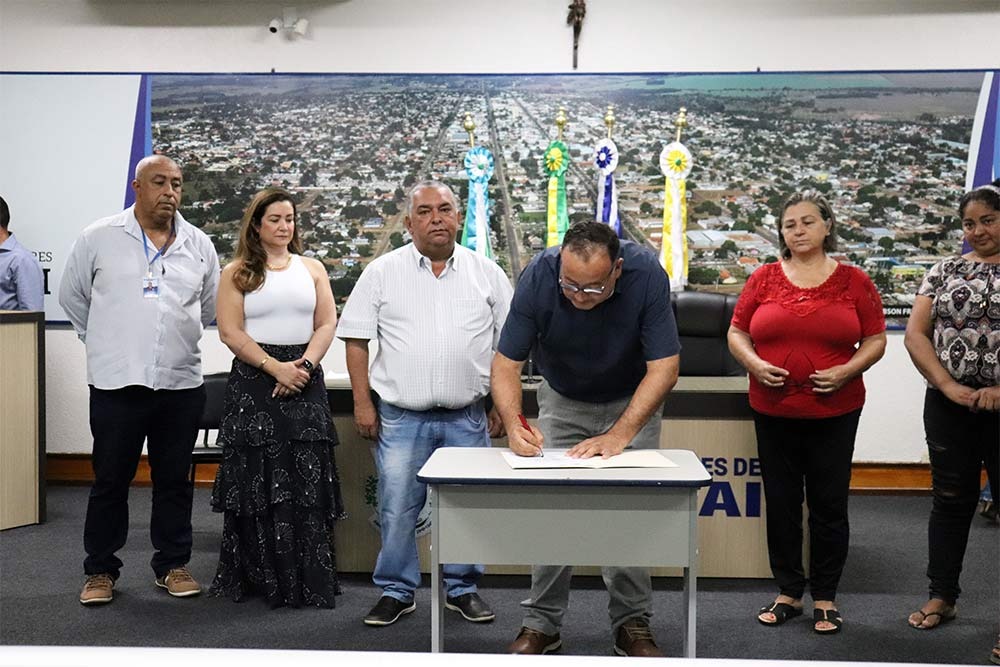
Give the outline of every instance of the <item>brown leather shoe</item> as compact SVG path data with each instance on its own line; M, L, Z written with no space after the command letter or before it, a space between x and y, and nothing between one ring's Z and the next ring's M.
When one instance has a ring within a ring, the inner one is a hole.
M187 597L199 595L202 590L200 584L195 580L186 566L181 566L170 570L167 574L161 577L156 577L154 582L157 587L164 588L171 596L178 597Z
M621 656L640 657L663 657L663 653L657 647L647 621L641 618L632 618L620 626L616 636L614 648L614 653Z
M508 647L507 653L525 655L541 655L557 651L561 648L560 634L548 635L528 627L522 627L518 636Z
M90 606L94 606L108 603L112 601L115 582L113 576L103 573L102 574L88 575L79 598L81 604Z

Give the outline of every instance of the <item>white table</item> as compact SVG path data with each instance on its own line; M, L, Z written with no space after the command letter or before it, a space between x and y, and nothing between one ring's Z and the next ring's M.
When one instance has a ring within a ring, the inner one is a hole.
M697 550L697 490L710 483L711 477L694 453L687 450L659 450L678 466L674 468L565 469L514 470L502 459L500 448L442 448L436 451L418 473L417 479L429 485L432 505L431 559L432 574L432 652L442 652L443 609L441 594L442 563L476 563L533 565L682 566L684 570L684 657L695 658Z

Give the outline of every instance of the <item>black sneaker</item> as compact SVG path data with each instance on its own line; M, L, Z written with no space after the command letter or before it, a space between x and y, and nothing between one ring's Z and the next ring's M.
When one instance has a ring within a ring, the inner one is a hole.
M390 596L382 596L376 604L363 619L364 624L372 626L387 626L393 624L403 615L411 613L415 610L416 606L414 601L406 602L402 602Z
M447 597L445 607L447 609L458 612L468 621L477 623L493 621L496 615L489 606L482 599L477 593L474 592L454 597Z

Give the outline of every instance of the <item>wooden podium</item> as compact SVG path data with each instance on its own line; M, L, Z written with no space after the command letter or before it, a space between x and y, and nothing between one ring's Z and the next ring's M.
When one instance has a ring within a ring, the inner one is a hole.
M44 312L0 311L0 410L3 426L0 430L0 530L39 523L45 520L45 488L44 483L45 429Z

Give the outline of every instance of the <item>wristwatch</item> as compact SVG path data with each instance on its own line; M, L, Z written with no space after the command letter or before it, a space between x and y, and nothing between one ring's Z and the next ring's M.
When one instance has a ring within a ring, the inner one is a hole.
M305 369L311 373L314 369L314 364L309 360L304 358L303 361L303 365Z

